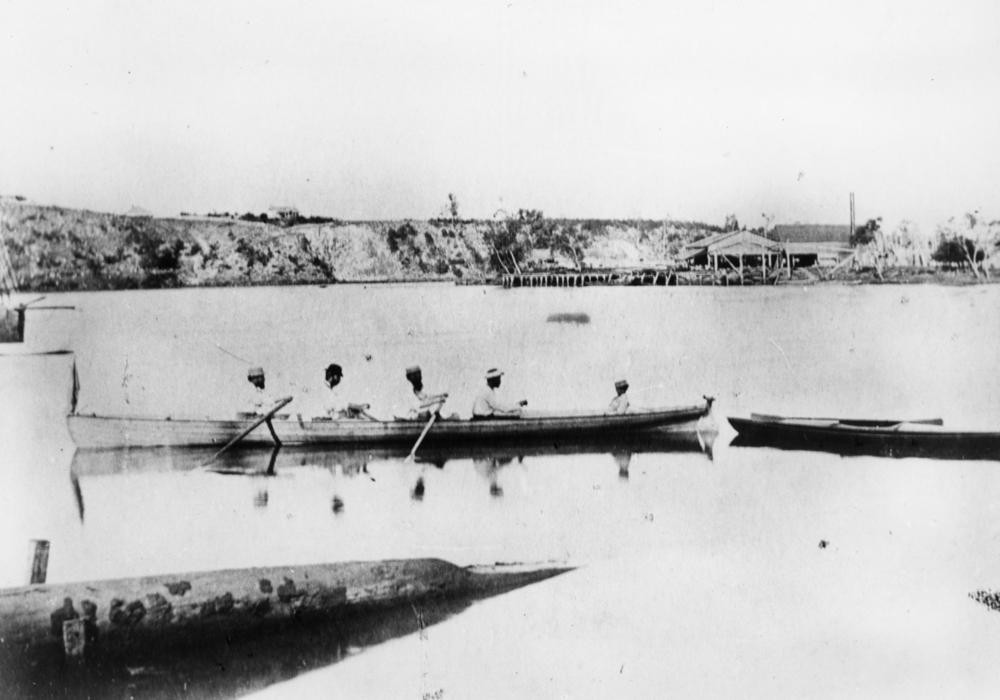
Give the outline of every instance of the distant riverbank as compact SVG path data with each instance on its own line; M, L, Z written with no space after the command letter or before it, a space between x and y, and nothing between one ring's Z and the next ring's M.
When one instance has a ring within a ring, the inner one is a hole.
M454 219L311 223L287 226L223 217L160 218L122 215L31 204L7 198L0 200L0 226L20 288L24 291L287 285L309 284L438 281L489 283L498 274L519 264L498 251L490 236L507 222ZM558 249L559 242L572 235L574 252L586 266L631 266L664 263L686 243L716 232L718 228L693 222L649 221L557 221L545 221L554 247L525 253L523 239L517 252L525 266L534 266L533 255L544 265L556 261L572 265Z
M345 283L452 282L463 284L495 284L506 274L573 274L581 268L592 278L613 270L630 270L630 284L646 275L655 284L664 283L685 245L719 232L719 227L697 222L640 220L545 220L539 212L524 212L503 221L450 219L350 222L323 220L289 226L229 217L192 217L163 218L105 213L29 203L0 197L0 229L20 291L31 292L195 287L302 285ZM775 281L779 284L971 284L980 281L966 269L886 267L880 272L865 266L844 267L835 271L801 267ZM733 270L699 279L698 284L740 285L740 280Z

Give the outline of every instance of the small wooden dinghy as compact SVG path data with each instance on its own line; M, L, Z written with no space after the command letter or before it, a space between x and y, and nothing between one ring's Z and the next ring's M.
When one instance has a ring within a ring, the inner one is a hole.
M751 414L750 418L729 417L728 421L739 434L733 444L739 446L768 446L780 448L831 451L843 454L868 454L897 457L921 456L957 459L1000 459L1000 432L946 429L939 418L907 420L895 419L809 418Z

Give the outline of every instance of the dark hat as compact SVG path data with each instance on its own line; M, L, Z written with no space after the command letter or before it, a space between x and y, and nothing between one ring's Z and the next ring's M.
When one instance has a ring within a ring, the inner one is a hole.
M626 389L629 387L628 380L623 379L615 381L615 388L620 390L622 389Z
M333 363L328 365L325 371L326 376L333 376L331 375L343 376L342 368L339 364Z
M407 367L405 373L407 377L422 374L421 369L419 365L415 365L413 366Z

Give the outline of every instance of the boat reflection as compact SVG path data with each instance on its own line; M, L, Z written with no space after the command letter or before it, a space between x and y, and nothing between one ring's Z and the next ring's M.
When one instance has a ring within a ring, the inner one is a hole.
M618 467L618 477L624 480L629 480L629 469L632 461L633 453L628 451L611 453L613 458Z
M794 437L785 438L746 436L738 433L729 444L730 447L745 448L770 448L785 451L800 451L836 454L845 457L861 457L865 456L896 459L915 458L956 461L967 460L1000 460L1000 452L994 444L976 444L973 440L948 442L924 440L902 436L886 439L874 437L870 439L821 439L814 437L807 439Z
M544 441L514 445L465 445L454 448L426 448L418 452L411 466L405 461L409 451L405 445L338 449L327 446L278 446L266 451L259 448L235 448L214 459L214 448L140 448L79 450L74 454L70 474L81 520L84 516L84 496L80 478L116 475L148 475L160 473L214 474L229 477L260 480L252 498L254 509L266 509L270 501L269 480L279 477L290 477L310 471L326 472L336 478L377 480L379 472L387 475L386 468L410 473L409 497L416 502L423 501L428 491L427 471L444 471L449 464L471 463L475 473L481 476L492 498L504 497L502 474L512 465L525 465L532 459L553 456L573 456L604 457L622 480L627 480L633 456L639 454L701 453L711 461L715 432L697 435L665 435L602 443L556 443ZM343 495L333 492L330 509L335 516L341 514L346 507Z
M305 466L322 467L347 477L366 476L370 478L369 465L379 461L404 460L409 453L409 446L389 446L340 448L320 445L277 446L266 452L258 447L234 448L208 463L216 450L212 448L176 448L168 447L77 450L73 457L72 470L75 475L204 470L217 474L262 477L271 477L288 468ZM696 434L645 436L605 442L556 442L549 440L508 445L468 445L422 448L415 456L414 464L442 468L449 462L463 460L520 460L538 456L702 452L711 460L715 432Z

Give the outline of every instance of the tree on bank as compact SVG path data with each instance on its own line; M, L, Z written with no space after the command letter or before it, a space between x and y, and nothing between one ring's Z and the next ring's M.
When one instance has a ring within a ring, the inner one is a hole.
M949 219L948 223L938 227L938 245L931 257L939 262L958 265L960 269L968 266L978 280L990 279L990 261L1000 245L1000 221L995 220L988 223L984 222L977 211L968 212L959 220Z
M855 247L872 243L877 243L881 229L882 217L879 216L873 219L869 219L865 224L855 228L850 239L850 246Z

